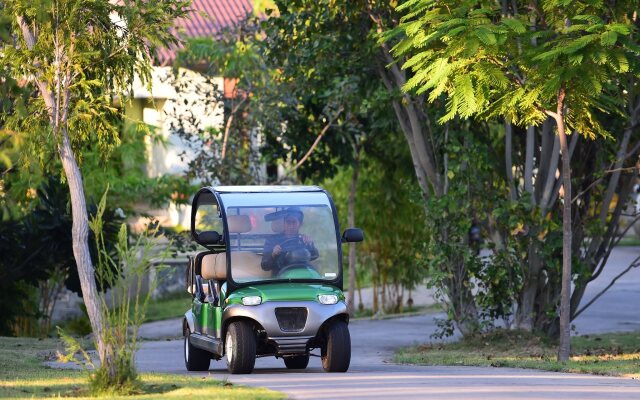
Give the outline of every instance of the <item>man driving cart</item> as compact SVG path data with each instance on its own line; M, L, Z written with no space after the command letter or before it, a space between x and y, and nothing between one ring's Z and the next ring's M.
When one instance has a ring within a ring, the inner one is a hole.
M298 233L304 219L304 213L298 208L289 208L280 213L276 213L272 218L277 219L282 218L283 224L283 231L268 238L265 242L261 264L263 270L272 272L273 276L277 276L282 268L294 264L302 264L314 259L318 258L319 254L312 239L307 235Z

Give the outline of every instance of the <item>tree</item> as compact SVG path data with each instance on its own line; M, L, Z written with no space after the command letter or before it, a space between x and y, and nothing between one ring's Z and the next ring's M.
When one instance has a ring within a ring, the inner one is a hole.
M20 332L11 331L11 324L21 317L35 334L44 335L49 334L51 318L57 295L64 287L82 295L77 269L73 268L74 256L72 249L72 221L70 211L68 189L55 178L51 177L38 189L34 200L35 206L20 217L6 221L0 221L0 250L3 256L0 262L0 276L1 288L0 293L6 301L2 301L15 307L8 307L0 318L0 332L5 335L20 335ZM107 251L113 254L119 227L123 220L113 209L107 209L102 233L106 237ZM39 306L31 316L27 310L34 308L34 304L24 304L35 300L30 296L16 296L15 292L31 287L38 288L37 299ZM97 256L97 249L94 237L90 235L89 242L92 260ZM98 205L89 203L88 212L92 218L96 213ZM110 287L98 280L99 290L104 292ZM23 301L11 302L20 297L26 297ZM35 325L36 321L40 323L39 333Z
M415 74L403 88L408 91L428 92L431 102L443 94L448 98L447 115L440 121L445 122L457 116L464 118L475 116L486 118L504 117L509 122L520 124L538 124L544 121L546 114L554 119L557 128L562 158L562 182L564 193L563 220L563 259L562 292L559 310L561 339L558 357L560 361L567 361L570 349L570 295L572 250L570 149L567 140L567 125L579 134L592 138L598 135L607 135L593 115L602 106L603 94L611 89L611 79L616 80L627 71L632 50L637 48L627 37L635 29L627 14L634 4L610 6L604 2L545 1L534 5L516 3L511 16L493 2L479 1L453 1L448 4L427 0L413 0L398 8L407 14L399 29L405 36L395 48L396 54L411 57L402 67L413 70ZM519 8L530 10L524 15L517 13Z
M278 114L285 129L273 129L266 131L268 141L273 145L272 156L296 165L289 170L303 180L311 178L316 181L335 175L341 167L352 166L347 205L347 225L352 226L363 219L356 215L360 174L364 158L380 138L387 136L398 128L389 106L389 96L387 90L378 79L370 79L377 74L376 64L369 62L377 46L372 40L362 41L353 40L367 34L370 19L358 10L347 7L333 7L324 2L292 2L278 4L278 12L263 22L262 26L265 32L264 50L265 58L271 68L279 72L273 76L277 92L265 95L279 105ZM356 282L356 246L352 243L349 247L349 285L348 310L353 314Z
M330 92L324 90L328 76L342 75L337 81L354 88L354 93L370 97L367 93L376 93L374 99L394 115L393 128L401 131L410 153L414 170L423 200L425 216L430 215L426 205L426 200L447 195L445 129L431 123L441 106L427 107L425 96L400 92L412 73L402 69L392 57L390 43L378 41L378 35L398 24L399 16L394 8L395 2L370 0L356 1L309 1L299 0L291 2L276 2L279 14L267 20L266 24L273 28L265 38L268 48L275 48L284 61L277 69L284 72L282 82L295 90L304 91L303 83L316 88L316 96L308 95L309 99L318 98ZM471 301L473 297L463 265L451 265L453 274L448 292L457 316L458 327L465 333L475 332L478 313ZM315 110L315 118L309 121L318 124L318 103L313 101L297 103L283 101L283 108L300 104L299 109ZM315 154L315 158L307 167L313 170L332 170L332 165ZM307 141L314 138L306 132L318 132L322 128L310 129L289 129L284 136L306 135ZM382 89L374 92L367 92L361 88L376 85ZM330 154L345 147L326 146ZM447 264L465 261L454 256ZM448 237L448 232L438 231L437 236ZM296 143L294 149L307 148ZM357 72L348 72L352 65ZM286 127L294 126L289 119Z
M190 115L189 109L181 116L170 116L172 128L176 133L188 142L195 157L190 161L188 175L191 179L196 178L209 182L222 182L229 184L263 183L265 179L259 165L259 151L262 127L275 117L270 113L261 113L263 109L271 107L259 96L272 86L275 72L269 69L260 52L260 34L259 19L252 17L248 17L235 25L224 28L214 37L190 38L178 55L173 69L185 67L198 71L206 80L206 86L201 84L195 89L200 99L195 101L218 111L224 114L222 129L212 128L207 129L192 122L201 115ZM222 77L234 87L232 93L226 93L224 88L216 86L213 82L213 77ZM183 88L179 83L176 90L195 91L191 88Z
M136 75L146 82L150 80L152 45L167 45L177 42L171 31L175 18L185 16L188 3L184 1L153 0L142 2L127 0L116 2L93 0L61 0L32 2L16 0L3 3L2 16L12 21L12 39L3 43L2 69L10 72L16 80L23 80L32 91L32 95L19 105L6 123L7 127L23 135L31 144L29 151L23 154L24 159L35 158L46 160L52 153L57 154L68 185L71 200L73 225L72 230L73 250L87 310L93 331L97 333L106 328L102 318L95 280L95 273L88 245L88 218L82 176L78 163L79 148L89 142L98 143L103 154L107 154L118 142L117 122L122 116L121 111L114 107L114 98L125 100ZM102 335L95 334L100 362L112 375L116 374L116 367L113 363L115 349L109 347L100 339Z

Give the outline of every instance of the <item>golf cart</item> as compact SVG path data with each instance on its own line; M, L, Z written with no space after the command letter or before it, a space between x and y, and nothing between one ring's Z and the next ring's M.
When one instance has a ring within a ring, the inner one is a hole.
M207 249L190 258L187 277L187 290L193 295L192 306L185 314L183 322L185 364L188 371L205 371L209 369L211 359L219 360L225 356L229 372L233 374L252 373L256 357L274 356L282 359L288 369L306 369L312 350L319 350L324 370L328 372L346 372L349 366L351 351L347 309L343 292L342 254L340 243L363 241L363 232L356 228L347 229L340 237L336 210L329 194L323 189L313 186L218 186L199 189L192 202L191 233L194 240Z

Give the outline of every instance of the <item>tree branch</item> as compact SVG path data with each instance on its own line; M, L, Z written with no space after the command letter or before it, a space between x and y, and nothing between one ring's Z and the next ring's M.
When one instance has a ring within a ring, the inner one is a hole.
M513 174L512 148L513 148L512 138L513 132L512 133L513 128L511 123L505 120L505 151L506 177L509 189L510 197L512 201L515 201L517 197ZM506 2L503 0L503 7L506 7Z
M46 83L35 76L35 83L41 93L42 97L49 112L50 119L53 125L56 120L55 100L52 94L48 89ZM36 43L36 38L34 34L30 29L22 16L16 16L17 21L22 33L26 45L29 50L33 50Z
M323 128L316 138L314 142L305 155L297 162L295 166L285 173L277 182L278 183L282 182L282 181L301 166L308 158L317 146L322 138L326 133L333 123L344 110L342 106L337 112L328 122Z
M221 155L221 160L224 160L226 153L226 149L230 128L235 114L239 109L243 103L247 100L249 96L245 93L241 101L234 107L233 107L229 117L225 126Z

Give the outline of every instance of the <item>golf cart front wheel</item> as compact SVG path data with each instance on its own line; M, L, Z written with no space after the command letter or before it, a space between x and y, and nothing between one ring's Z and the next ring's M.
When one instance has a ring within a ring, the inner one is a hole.
M285 365L288 369L304 369L308 366L309 360L309 353L304 355L292 356L288 357L284 357L284 361Z
M351 351L350 336L347 324L343 321L337 321L333 322L328 328L326 334L326 341L321 350L321 357L323 369L327 372L346 372L350 366Z
M189 371L207 371L210 365L211 355L210 353L204 350L198 348L192 345L190 339L191 334L188 330L185 335L184 342L184 356L186 369Z
M227 333L225 343L225 349L228 371L232 374L248 374L252 372L254 368L256 356L256 339L252 326L244 321L235 321L230 324Z

